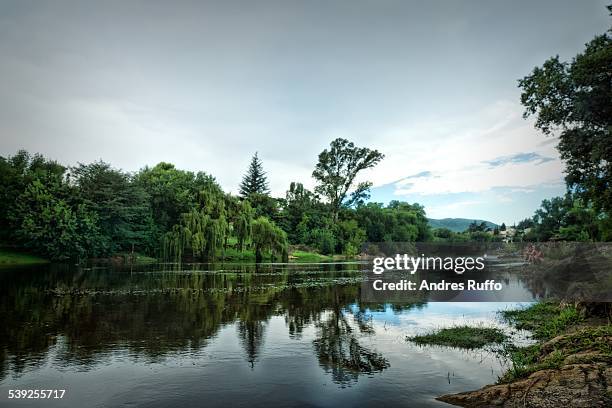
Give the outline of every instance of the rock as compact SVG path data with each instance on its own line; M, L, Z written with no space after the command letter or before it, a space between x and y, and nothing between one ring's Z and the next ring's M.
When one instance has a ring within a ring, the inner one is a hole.
M562 406L569 407L602 407L611 406L610 393L612 389L612 369L604 362L585 364L567 364L558 369L550 369L537 371L525 379L519 380L509 384L490 385L476 391L440 396L438 400L462 407L522 407L549 408Z

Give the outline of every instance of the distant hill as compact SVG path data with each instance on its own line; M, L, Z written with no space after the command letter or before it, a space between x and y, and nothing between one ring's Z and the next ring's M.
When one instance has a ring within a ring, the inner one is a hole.
M462 232L466 230L472 222L476 221L479 224L484 221L488 227L492 229L496 227L497 224L484 220L478 220L459 218L445 218L443 219L428 219L429 225L433 228L447 228L455 232Z

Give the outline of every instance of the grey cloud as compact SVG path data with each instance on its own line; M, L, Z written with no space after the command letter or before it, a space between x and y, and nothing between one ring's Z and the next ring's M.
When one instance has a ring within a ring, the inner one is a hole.
M135 1L1 1L0 5L0 155L12 154L21 147L70 163L102 159L129 171L160 160L171 161L184 168L207 171L215 175L226 188L235 190L250 155L256 150L275 167L288 170L270 175L273 191L282 191L294 177L309 178L317 155L335 136L349 137L357 143L381 149L376 138L388 124L416 122L432 113L457 116L480 109L499 99L517 100L516 80L549 55L571 56L596 33L606 30L608 23L604 3L562 1L523 2L385 1Z

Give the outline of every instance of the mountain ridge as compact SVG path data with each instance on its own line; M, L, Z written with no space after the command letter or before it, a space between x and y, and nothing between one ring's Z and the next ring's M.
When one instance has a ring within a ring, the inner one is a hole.
M472 222L476 222L480 224L481 222L485 222L488 228L492 229L498 226L498 225L492 222L485 220L476 219L458 218L450 218L436 219L428 218L429 225L433 228L447 228L455 232L462 232L466 230Z

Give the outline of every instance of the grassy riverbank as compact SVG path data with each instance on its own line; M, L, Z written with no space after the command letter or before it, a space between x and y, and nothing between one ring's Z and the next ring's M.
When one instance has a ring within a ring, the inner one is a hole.
M609 310L601 316L588 312L588 308L577 308L572 305L563 305L552 303L537 303L526 308L499 312L502 318L517 328L529 330L537 343L522 348L506 342L501 349L502 356L509 361L510 367L495 385L488 385L478 390L442 396L436 399L452 404L465 407L488 406L556 406L557 401L571 401L571 406L609 406L612 401L608 386L612 380L612 326L609 322Z
M351 259L343 255L324 255L317 252L311 248L303 246L290 246L289 251L289 262L303 262L305 263L316 262L346 261ZM222 252L218 252L218 259L230 262L255 262L255 254L253 250L245 250L241 251L233 247L229 247ZM272 259L269 253L264 253L263 258L264 262L268 262ZM228 242L234 245L233 239Z
M50 263L50 261L41 257L5 248L0 248L0 266L36 265ZM120 253L108 258L94 259L91 261L100 262L110 262L140 265L150 264L159 262L159 259L140 254ZM289 262L328 262L336 260L346 260L345 256L331 256L323 255L313 251L297 250L289 253ZM227 262L244 262L255 263L255 256L254 252L249 250L240 251L233 248L228 248L224 253L220 253L217 259ZM264 262L268 262L272 258L268 255L264 257Z
M297 250L290 253L290 260L297 262L327 262L335 260L333 256L323 255L316 252L305 251L301 250Z
M501 383L511 382L543 369L559 368L570 354L583 352L585 347L611 347L605 343L599 344L594 340L600 337L603 332L610 332L610 326L596 326L586 325L580 330L575 330L585 323L585 317L572 305L562 305L551 303L538 303L524 309L500 311L502 318L517 328L531 331L533 337L538 343L524 347L506 346L505 353L513 365L500 380ZM566 335L568 340L574 347L560 348L555 347L546 351L547 342L555 337Z
M17 252L13 250L5 248L0 248L0 266L9 266L28 265L32 265L49 263L49 261L43 258L33 255L21 252Z

